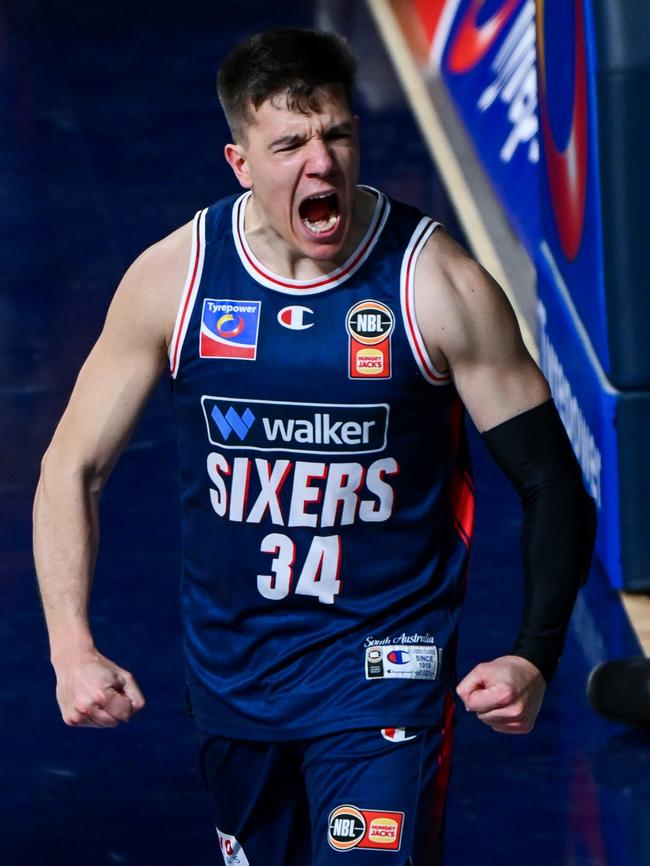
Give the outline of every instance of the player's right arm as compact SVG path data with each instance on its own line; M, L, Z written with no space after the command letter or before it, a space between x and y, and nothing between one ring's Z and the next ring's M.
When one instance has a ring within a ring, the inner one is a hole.
M51 659L57 678L57 697L64 722L69 725L114 726L145 706L143 697L132 675L96 650L89 624L88 607L99 536L98 507L100 494L118 458L127 443L148 398L167 363L167 353L185 275L190 246L191 225L186 225L143 253L126 272L110 306L102 333L82 368L67 407L43 459L34 505L34 552L39 585L49 635Z

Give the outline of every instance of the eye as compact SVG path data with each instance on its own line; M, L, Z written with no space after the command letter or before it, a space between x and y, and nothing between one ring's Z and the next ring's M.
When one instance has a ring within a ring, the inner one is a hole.
M274 153L281 153L294 151L301 147L303 143L301 140L295 140L274 149Z

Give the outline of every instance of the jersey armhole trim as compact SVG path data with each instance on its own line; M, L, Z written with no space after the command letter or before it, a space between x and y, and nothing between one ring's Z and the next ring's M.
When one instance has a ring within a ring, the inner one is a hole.
M425 216L419 222L410 240L403 257L400 278L400 292L402 315L407 338L416 362L422 374L430 384L439 386L449 384L451 380L450 373L442 373L436 369L430 358L416 320L415 307L415 271L418 258L423 248L431 235L441 224Z
M177 377L180 361L180 355L195 303L201 279L205 250L205 221L207 208L197 212L194 218L192 229L192 241L185 284L180 298L178 311L169 350L170 371L173 379Z

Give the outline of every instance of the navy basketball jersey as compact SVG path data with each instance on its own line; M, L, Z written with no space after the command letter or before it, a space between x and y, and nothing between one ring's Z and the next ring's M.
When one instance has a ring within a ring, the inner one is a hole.
M463 593L473 509L472 485L467 465L460 404L447 374L435 370L426 352L414 315L414 272L418 256L437 223L375 191L376 209L367 233L349 259L332 273L306 281L290 280L270 272L254 255L244 235L244 215L251 193L226 199L196 214L189 270L169 351L180 452L183 554L182 607L189 693L195 718L203 730L244 739L276 740L308 737L345 729L437 724L454 671L455 636Z

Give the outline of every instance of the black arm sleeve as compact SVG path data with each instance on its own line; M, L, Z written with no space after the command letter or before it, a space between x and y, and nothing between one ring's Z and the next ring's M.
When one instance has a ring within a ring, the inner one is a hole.
M483 433L482 437L498 464L512 482L521 498L524 512L523 543L524 573L524 605L522 627L511 653L527 659L537 666L548 684L553 676L561 654L570 618L579 588L586 579L590 565L596 529L596 510L594 502L584 488L581 470L553 400L550 400Z

